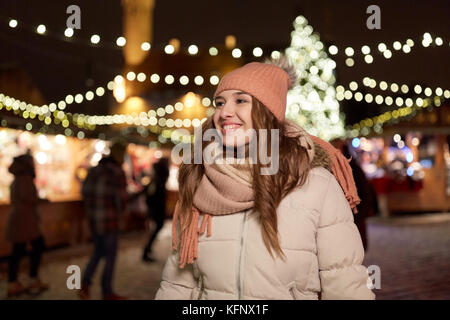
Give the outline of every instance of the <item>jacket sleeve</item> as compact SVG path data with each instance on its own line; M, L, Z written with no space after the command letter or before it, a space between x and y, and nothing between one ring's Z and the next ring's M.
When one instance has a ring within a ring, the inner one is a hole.
M192 264L186 264L182 270L179 266L179 251L172 250L165 265L162 276L160 287L155 296L155 300L191 300L194 289L197 288L198 281L196 276L194 276L194 268ZM177 226L179 231L179 223Z
M330 176L323 201L323 205L320 214L319 224L317 234L317 243L319 270L321 283L321 299L326 300L351 299L371 300L376 298L374 294L368 287L367 282L369 277L366 267L362 265L364 255L364 251L360 234L354 222L353 213L347 200L340 186L334 176Z

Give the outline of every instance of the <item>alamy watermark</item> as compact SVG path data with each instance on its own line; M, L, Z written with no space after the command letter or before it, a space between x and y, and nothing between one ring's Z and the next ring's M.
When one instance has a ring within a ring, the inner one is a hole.
M77 265L69 265L66 269L66 273L71 275L67 278L66 283L66 285L69 290L80 289L81 289L81 271L79 266Z
M379 6L377 5L371 5L367 7L366 13L371 15L367 18L366 23L367 28L371 30L376 29L381 29L381 10Z
M81 29L81 10L79 6L77 5L71 5L67 7L66 12L66 13L71 15L67 18L66 23L67 28L76 29Z
M367 288L371 289L381 289L381 271L379 266L377 265L371 265L367 267L367 272L369 276L367 280Z

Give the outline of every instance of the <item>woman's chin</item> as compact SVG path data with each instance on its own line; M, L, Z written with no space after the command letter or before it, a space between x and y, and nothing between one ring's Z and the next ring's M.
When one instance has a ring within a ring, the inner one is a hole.
M247 139L241 139L240 141L236 141L236 139L228 138L229 139L225 138L223 140L223 144L224 148L229 149L236 149L244 147L248 144Z

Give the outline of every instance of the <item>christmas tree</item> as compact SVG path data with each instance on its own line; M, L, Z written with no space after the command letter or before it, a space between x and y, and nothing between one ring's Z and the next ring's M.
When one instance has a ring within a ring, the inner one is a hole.
M313 28L308 24L306 19L302 16L298 16L295 20L294 25L294 30L291 34L291 45L284 51L288 57L296 66L299 79L298 83L288 92L286 117L296 122L311 134L326 140L344 136L344 128L343 115L341 115L339 108L339 104L335 97L336 93L334 86L336 80L334 74L336 63L327 56L324 45L317 34L313 34Z

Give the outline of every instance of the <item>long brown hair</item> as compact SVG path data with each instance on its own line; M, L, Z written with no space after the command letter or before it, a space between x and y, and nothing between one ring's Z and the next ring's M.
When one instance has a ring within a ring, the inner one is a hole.
M284 257L278 238L277 209L280 203L285 196L297 187L303 185L309 172L309 160L306 150L301 146L298 138L287 136L284 123L277 120L273 114L260 102L252 96L252 107L251 114L254 128L259 142L259 128L268 130L267 141L267 146L271 146L271 129L279 129L279 169L277 173L272 175L260 175L261 168L265 166L258 162L252 165L252 181L254 193L254 210L259 213L259 219L264 243L270 255L274 258L272 250L280 257ZM178 177L179 187L180 214L184 215L184 223L181 227L183 231L191 222L193 200L196 189L204 173L204 164L194 164L192 160L190 164L181 164ZM202 132L215 127L211 116L202 126ZM202 140L202 150L211 142ZM190 158L193 159L193 153Z

